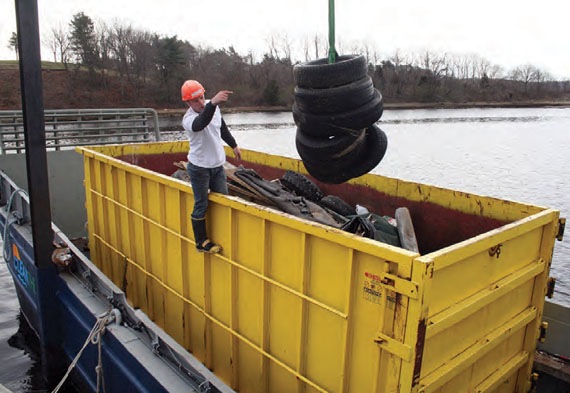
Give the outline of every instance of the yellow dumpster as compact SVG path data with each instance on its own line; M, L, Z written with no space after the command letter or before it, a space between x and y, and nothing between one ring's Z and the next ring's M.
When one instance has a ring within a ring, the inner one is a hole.
M91 258L127 295L129 302L142 310L237 392L527 392L531 386L531 367L539 331L554 241L559 229L559 212L551 209L439 188L375 175L366 175L339 186L318 183L326 194L338 195L353 205L359 203L379 215L393 216L395 208L408 207L414 224L421 255L283 213L236 197L211 193L208 217L211 239L224 247L220 256L195 252L190 216L194 201L190 185L169 176L176 170L172 163L185 159L188 149L187 141L80 148L76 149L84 155L86 200ZM279 178L287 169L307 174L301 161L244 150L242 163L268 179Z

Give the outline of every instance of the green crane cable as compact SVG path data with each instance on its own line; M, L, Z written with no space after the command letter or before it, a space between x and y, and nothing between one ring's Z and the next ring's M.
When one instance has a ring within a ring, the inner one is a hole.
M334 18L335 20L334 11L334 0L329 0L329 51L328 62L333 64L336 60L335 39L335 29Z

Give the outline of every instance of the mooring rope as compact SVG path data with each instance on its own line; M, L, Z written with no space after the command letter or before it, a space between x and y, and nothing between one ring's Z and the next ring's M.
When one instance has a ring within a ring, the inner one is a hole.
M73 369L89 343L98 345L98 363L95 369L97 376L97 388L96 392L99 393L102 386L104 393L105 391L105 387L102 363L101 340L104 333L106 325L114 321L115 317L111 309L98 318L92 329L79 352L73 360L63 378L52 392L53 393L57 393L67 379Z

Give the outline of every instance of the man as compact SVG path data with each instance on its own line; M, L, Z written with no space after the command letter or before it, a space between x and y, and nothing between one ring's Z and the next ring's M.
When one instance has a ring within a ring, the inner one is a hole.
M222 248L208 239L207 235L205 218L208 205L208 190L228 195L225 173L223 167L226 157L222 144L222 140L232 147L236 158L241 160L241 152L223 119L218 105L227 101L232 91L223 90L219 92L210 100L206 101L204 96L205 90L201 84L194 80L187 80L181 87L182 100L187 104L188 109L183 118L182 124L187 133L190 143L190 147L187 170L190 176L195 202L193 211L191 216L196 248L199 252L216 253L220 252Z

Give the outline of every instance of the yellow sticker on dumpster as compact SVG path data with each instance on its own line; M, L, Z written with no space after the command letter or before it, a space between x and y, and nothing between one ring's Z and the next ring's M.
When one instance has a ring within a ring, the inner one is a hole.
M381 277L378 276L371 273L365 272L365 278L363 290L363 296L365 300L378 304L382 303L381 302L382 292Z

